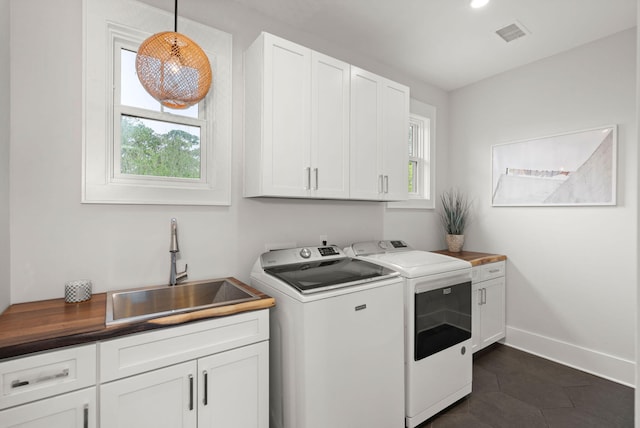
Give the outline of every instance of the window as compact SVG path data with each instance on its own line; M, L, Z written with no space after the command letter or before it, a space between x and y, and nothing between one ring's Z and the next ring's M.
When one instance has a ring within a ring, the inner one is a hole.
M409 118L408 141L408 153L409 157L408 174L408 187L409 201L387 203L389 208L434 208L434 200L433 202L435 172L433 162L435 151L433 139L435 127L435 107L411 99L412 110L420 111L420 114L411 113Z
M200 103L183 110L165 108L147 93L139 82L135 72L136 47L151 34L172 29L173 15L145 4L129 0L85 0L84 92L83 181L82 203L230 205L231 145L231 35L185 19L180 19L178 29L198 42L208 55L213 74L211 91Z
M178 181L187 179L199 182L206 167L202 164L206 157L201 156L201 140L206 140L205 130L206 126L204 101L185 110L175 110L163 106L146 92L137 78L135 66L136 53L133 46L125 46L121 43L116 43L114 56L118 57L115 69L120 71L116 76L114 89L114 177L120 181L127 180L155 180L158 176L170 181Z
M408 186L408 192L411 197L420 197L426 188L428 192L428 187L424 185L424 172L428 167L428 159L425 159L425 122L429 123L427 118L422 118L412 115L409 121L409 145L408 149L409 155L409 162L408 169L409 173Z

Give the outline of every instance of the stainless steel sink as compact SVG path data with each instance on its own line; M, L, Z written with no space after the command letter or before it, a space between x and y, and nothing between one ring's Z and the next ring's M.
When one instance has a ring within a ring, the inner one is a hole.
M198 281L172 286L168 285L107 292L106 325L131 322L161 317L169 315L250 301L259 299L259 297L225 279L207 281Z

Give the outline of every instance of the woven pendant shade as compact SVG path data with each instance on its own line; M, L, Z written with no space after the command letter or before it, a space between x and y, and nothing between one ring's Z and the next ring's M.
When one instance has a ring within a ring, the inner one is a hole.
M205 52L194 42L186 36L176 32L162 32L151 36L140 45L136 58L136 69L139 80L148 93L166 107L177 109L187 108L197 103L207 95L211 84L212 76L210 64Z

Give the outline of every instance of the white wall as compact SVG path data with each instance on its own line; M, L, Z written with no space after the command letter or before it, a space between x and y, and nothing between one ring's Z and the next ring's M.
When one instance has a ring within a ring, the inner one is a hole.
M9 0L0 0L0 285L0 313L10 304L10 291L8 286L10 279L9 270L10 266L9 259L10 255L9 234L9 142L10 135L9 128L10 107L9 102L9 28L10 16Z
M242 198L243 78L243 51L263 29L411 86L412 92L423 101L439 106L438 119L446 125L447 93L427 85L407 79L391 67L373 62L355 52L351 52L244 9L238 3L225 0L180 4L180 14L233 34L233 194L232 207L118 206L80 204L82 109L82 4L81 0L22 0L12 2L11 48L16 52L11 62L11 132L11 302L17 302L62 297L64 281L90 277L97 292L136 286L165 283L169 274L169 224L171 216L178 218L181 255L179 268L187 261L191 279L218 277L231 275L247 282L252 264L268 243L319 244L319 235L327 235L331 244L345 245L353 241L382 238L386 232L384 203ZM163 0L147 0L149 4L166 8L174 6ZM6 295L7 282L0 279L0 290ZM428 227L420 236L421 242L428 240ZM421 221L407 215L407 221ZM410 237L393 235L413 242ZM392 214L401 220L403 213Z
M636 38L636 123L640 124L640 31L637 31ZM640 306L640 292L637 292L636 308L637 311L636 336L636 386L640 385L640 370L637 368L640 367L640 311L637 310ZM635 407L634 411L635 419L635 426L640 428L640 391L636 387L635 398ZM637 251L636 258L636 289L640 288L640 258L640 251ZM636 216L636 221L637 231L636 238L636 245L640 246L640 216ZM636 182L636 191L639 198L639 210L640 208L640 174ZM636 128L636 144L640 145L640 127ZM640 0L637 0L637 22L640 22ZM636 168L640 170L640 151L638 151L638 155L636 159Z
M507 343L628 384L634 384L637 264L637 224L638 206L636 86L636 33L633 29L497 76L451 93L451 139L449 173L454 184L467 191L475 200L475 218L466 236L465 248L506 254L508 258L507 271ZM490 147L494 144L607 125L618 124L618 202L616 207L491 207Z

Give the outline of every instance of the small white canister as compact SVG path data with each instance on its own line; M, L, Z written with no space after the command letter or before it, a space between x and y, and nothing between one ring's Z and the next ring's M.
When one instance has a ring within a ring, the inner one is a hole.
M75 280L73 281L69 281L65 283L65 302L70 303L75 303L82 302L88 300L92 297L92 284L90 280Z

